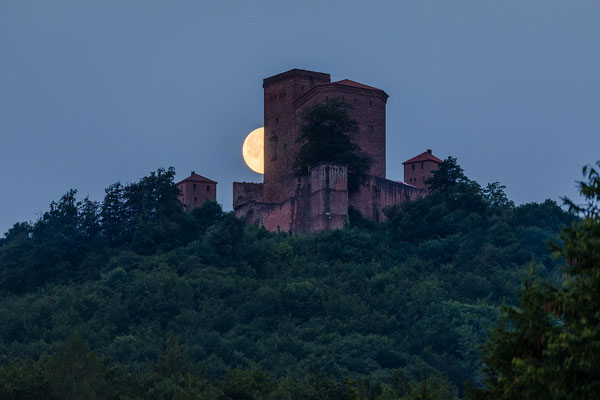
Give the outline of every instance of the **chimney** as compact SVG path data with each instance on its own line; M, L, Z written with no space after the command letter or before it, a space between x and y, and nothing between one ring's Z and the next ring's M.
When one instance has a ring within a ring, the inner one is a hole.
M431 155L432 154L432 150L431 149L427 149L427 153Z
M195 171L191 171L191 175L194 175L195 173ZM430 153L430 150L429 151Z

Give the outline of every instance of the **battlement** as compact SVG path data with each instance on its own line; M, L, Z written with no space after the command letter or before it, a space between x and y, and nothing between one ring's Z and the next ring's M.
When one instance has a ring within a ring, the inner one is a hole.
M283 81L296 79L303 80L314 81L315 84L320 83L330 82L330 74L300 69L294 69L266 78L263 81L263 88L276 84Z
M234 182L233 183L233 207L235 208L247 203L252 202L262 202L263 190L263 183Z

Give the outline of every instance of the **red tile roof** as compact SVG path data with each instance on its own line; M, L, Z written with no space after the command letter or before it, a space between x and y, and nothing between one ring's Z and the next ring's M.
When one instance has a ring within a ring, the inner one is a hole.
M329 84L335 85L339 85L357 88L370 90L374 90L383 92L383 90L370 86L359 83L351 80L345 79L340 81L332 82Z
M424 152L402 163L403 164L409 164L426 161L433 161L437 163L441 163L443 161L442 160L436 157L431 154L431 150L428 150Z
M217 182L195 173L196 172L192 172L192 174L188 177L176 183L176 185L178 185L184 182L189 181L197 182L214 183L216 184Z

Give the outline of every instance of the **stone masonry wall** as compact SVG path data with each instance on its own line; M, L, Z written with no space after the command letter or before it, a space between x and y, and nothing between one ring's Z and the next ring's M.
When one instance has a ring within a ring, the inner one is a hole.
M259 191L258 184L234 183L234 210L237 217L245 218L248 222L263 226L270 231L276 231L298 233L307 233L330 229L338 229L343 227L347 219L348 212L347 167L328 163L323 163L311 169L310 174L302 178L294 196L282 203L268 203L260 201L260 197L255 194Z
M323 163L311 168L309 175L303 178L300 185L299 196L297 196L296 231L304 233L343 228L348 216L347 166L328 163Z
M263 183L234 182L233 183L233 207L235 208L247 203L252 202L262 202L263 194Z
M279 204L267 203L249 202L239 206L234 210L235 214L238 218L245 218L247 222L262 226L266 229L272 232L292 232L292 227L294 203L294 198Z

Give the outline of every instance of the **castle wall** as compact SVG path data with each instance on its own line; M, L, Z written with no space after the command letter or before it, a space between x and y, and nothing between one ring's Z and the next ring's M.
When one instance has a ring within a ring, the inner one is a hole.
M245 218L248 222L263 226L270 231L276 231L298 233L306 233L330 229L338 229L343 227L347 219L348 207L347 176L347 167L329 163L323 163L311 169L310 174L302 178L294 196L281 203L270 203L262 202L257 194L260 190L260 184L234 183L234 210L237 217Z
M347 166L329 163L323 163L311 168L309 175L302 179L300 191L301 195L297 197L298 206L296 215L298 222L296 231L305 233L333 229L343 228L348 216Z
M293 213L294 201L293 197L279 204L263 202L263 183L233 182L233 191L234 201L233 205L235 215L239 218L245 218L247 222L262 226L271 231L277 231L290 232L294 218Z
M235 208L240 206L249 202L262 202L263 194L263 183L234 182L233 183L233 207Z
M294 199L290 199L282 203L277 204L271 203L249 202L239 206L234 210L235 214L238 218L245 218L247 222L262 226L266 229L272 232L292 232L292 223L294 220Z
M369 176L361 186L359 191L351 194L349 198L349 205L361 212L364 217L371 220L382 222L386 220L383 210L387 207L394 205L401 204L427 196L427 191L412 187L403 183L380 178L381 177Z

